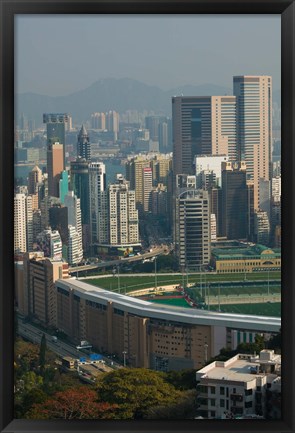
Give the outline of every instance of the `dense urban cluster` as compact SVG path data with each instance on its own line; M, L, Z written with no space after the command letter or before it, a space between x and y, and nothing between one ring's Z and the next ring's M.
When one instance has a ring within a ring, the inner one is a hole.
M15 360L16 380L16 413L18 417L37 418L96 418L113 419L136 418L235 418L247 417L280 418L281 355L277 339L280 332L280 318L261 315L226 314L220 310L220 303L239 304L280 302L281 236L281 187L280 136L273 137L272 76L247 76L233 76L233 94L210 96L172 96L172 117L166 114L109 111L93 113L79 125L69 113L45 113L38 127L22 113L18 119L15 135L14 251L15 257L15 301L18 340ZM157 274L160 268L183 276L181 284L176 279L163 288L184 298L190 308L177 308L151 302L159 290ZM152 274L155 281L143 300L133 295L126 282L123 295L123 273L137 274L138 281L142 270ZM105 290L101 280L94 286L86 277L106 274L117 281L113 290ZM19 337L41 345L38 357L33 345L26 349ZM72 400L86 403L71 413L66 410ZM137 381L137 401L125 390ZM225 361L217 358L223 353L229 354ZM261 302L260 286L266 292Z

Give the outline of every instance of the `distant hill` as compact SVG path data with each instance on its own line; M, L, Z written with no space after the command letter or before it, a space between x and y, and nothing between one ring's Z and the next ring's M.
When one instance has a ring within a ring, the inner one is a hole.
M127 78L118 79L110 78L98 80L87 88L65 96L53 97L32 93L27 93L19 94L17 99L18 103L16 108L17 116L23 113L29 119L35 120L37 126L42 123L42 114L46 112L66 112L71 114L75 122L82 122L88 120L93 112L104 112L110 110L114 110L120 112L125 112L126 110L153 111L158 114L171 115L171 97L175 95L193 96L228 95L232 94L232 89L212 84L204 84L196 86L188 85L165 91L155 86L150 86L136 80Z

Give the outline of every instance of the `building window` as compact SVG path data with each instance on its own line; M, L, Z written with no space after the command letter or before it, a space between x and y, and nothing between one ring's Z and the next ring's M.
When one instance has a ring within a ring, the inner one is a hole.
M220 401L220 407L224 408L225 406L225 401L226 400L222 399Z
M220 395L224 395L225 393L225 388L224 387L220 387Z

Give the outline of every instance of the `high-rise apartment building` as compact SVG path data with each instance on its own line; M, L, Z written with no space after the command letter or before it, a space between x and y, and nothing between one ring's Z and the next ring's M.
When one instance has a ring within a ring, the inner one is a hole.
M270 227L269 218L267 212L260 210L255 212L254 217L254 228L255 242L259 244L261 244L267 246L269 245L270 235Z
M61 172L65 167L66 160L65 155L65 124L69 122L69 115L64 113L44 113L43 116L43 121L46 125L47 133L47 145L58 142L62 145L63 149L63 166Z
M272 143L272 78L269 76L235 76L233 79L233 90L236 97L237 121L237 141L239 156L239 160L245 161L247 168L247 179L254 179L254 206L257 211L260 205L259 188L259 179L270 180L271 149Z
M73 191L70 191L65 197L65 205L68 211L68 223L71 228L69 227L68 231L69 235L69 249L68 260L70 264L74 263L78 263L82 260L83 256L83 248L82 237L83 239L81 212L80 203L80 199L75 195ZM74 253L70 257L70 248ZM76 233L74 233L73 228L75 229Z
M63 145L58 142L48 143L47 154L47 162L48 184L48 193L50 196L59 197L59 185L61 173L64 169L64 164Z
M248 192L246 178L246 166L244 162L237 163L225 162L222 165L222 234L228 238L226 239L246 239L248 235L248 228L247 224L248 218Z
M71 265L76 265L82 261L83 255L82 240L81 236L76 227L69 225L68 228L68 263Z
M174 175L181 174L194 174L194 159L196 155L228 155L230 160L236 160L236 98L233 96L194 96L184 97L172 97L172 116L173 138L173 169Z
M55 260L62 260L62 242L60 234L57 230L52 230L51 228L42 231L37 237L38 250L43 252L45 257L49 257Z
M68 278L68 264L59 260L55 261L44 257L44 252L29 252L24 255L23 266L24 270L23 275L24 282L23 286L24 294L24 310L22 313L39 321L46 326L56 326L56 290L54 286L54 282L59 279Z
M136 202L137 207L143 207L144 200L143 191L143 180L144 168L150 168L150 161L146 156L139 155L128 160L126 164L126 178L130 183L130 189L135 190Z
M14 252L24 252L32 250L33 244L33 215L32 200L32 196L21 193L16 193L14 197Z
M151 194L153 186L152 175L152 169L149 167L147 167L143 169L143 208L144 212L148 212L151 211Z
M38 187L42 182L42 172L40 168L36 165L35 165L33 169L29 172L28 179L28 193L31 194L37 194L38 192Z
M106 118L105 113L96 112L91 114L91 127L92 129L105 130L106 128Z
M80 157L85 159L88 161L92 160L91 159L91 148L89 136L86 129L84 125L82 123L82 126L80 130L78 135L77 146L77 157Z
M108 191L109 205L109 244L113 246L121 246L125 247L137 245L139 244L138 210L136 209L135 196L135 191L129 189L129 182L126 181L123 176L118 174L117 177L117 183L109 185Z
M92 162L88 164L89 176L89 192L90 214L90 230L91 244L101 244L108 242L108 234L107 219L106 215L107 211L106 179L105 165L101 162Z
M208 191L195 189L196 181L195 176L177 175L175 180L179 186L176 190L175 217L174 220L174 230L175 250L179 260L179 264L182 269L191 270L199 270L203 265L208 264L210 260L211 242L211 220L210 203Z

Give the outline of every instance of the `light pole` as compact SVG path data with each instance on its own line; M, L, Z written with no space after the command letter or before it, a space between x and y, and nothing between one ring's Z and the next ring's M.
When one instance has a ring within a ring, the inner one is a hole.
M157 291L157 264L156 266L157 260L157 256L155 256L155 288Z
M119 265L117 265L117 270L118 284L118 293L120 293L120 278L119 269Z
M208 358L208 345L206 342L204 345L205 358L205 362L207 362Z
M126 356L127 352L125 351L122 352L123 356L123 364L125 368L126 366Z

